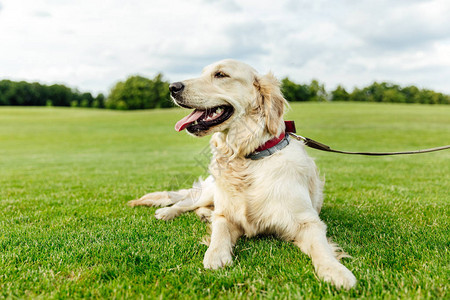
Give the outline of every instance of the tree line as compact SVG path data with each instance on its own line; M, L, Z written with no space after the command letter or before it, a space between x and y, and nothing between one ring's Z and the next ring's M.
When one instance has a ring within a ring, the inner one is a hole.
M339 85L335 89L329 93L325 90L324 85L313 79L310 84L298 84L293 82L288 78L284 78L281 82L281 89L285 98L289 101L349 101L372 102L407 103L436 104L450 104L450 95L445 94L426 89L420 89L415 86L402 87L396 84L385 82L375 82L368 86L363 88L355 88L349 93L343 86Z
M140 76L130 76L124 81L117 82L106 97L101 93L94 97L91 93L73 89L61 84L46 85L34 82L30 83L23 81L18 82L7 80L0 80L0 106L57 106L102 108L126 110L161 108L173 107L169 92L169 82L164 79L162 74L158 74L151 79ZM427 89L420 89L415 86L402 87L395 84L384 82L375 82L365 88L355 88L350 92L340 85L331 92L327 92L324 85L314 79L308 84L299 84L285 77L281 82L281 89L286 99L291 102L302 101L352 101L375 102L411 103L434 104L450 104L450 96Z
M75 89L72 89L62 84L44 85L36 82L30 83L23 81L18 82L7 80L0 80L0 105L5 106L61 106L84 107L90 107L101 108L105 107L105 96L102 94L98 94L95 98L91 93L85 92L81 92Z

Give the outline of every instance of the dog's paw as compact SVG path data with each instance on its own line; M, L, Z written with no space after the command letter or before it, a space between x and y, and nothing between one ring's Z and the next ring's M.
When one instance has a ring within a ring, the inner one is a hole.
M206 223L211 223L212 210L206 207L201 207L195 210L196 214L200 217L201 221L205 222Z
M147 206L164 207L173 204L173 202L170 198L168 192L153 192L155 193L150 193L145 195L139 199L130 201L129 200L128 205L132 207L137 206Z
M204 257L203 264L206 269L216 269L224 267L232 264L232 256L230 251L226 249L219 249L217 248L211 249L211 246L206 252Z
M347 290L352 288L356 285L357 281L353 273L349 270L343 265L337 262L332 264L319 266L316 270L319 277L325 281L331 283L339 289L343 288Z
M174 207L164 207L166 208L161 208L156 210L155 212L155 216L157 219L164 220L171 220L178 216L181 213Z

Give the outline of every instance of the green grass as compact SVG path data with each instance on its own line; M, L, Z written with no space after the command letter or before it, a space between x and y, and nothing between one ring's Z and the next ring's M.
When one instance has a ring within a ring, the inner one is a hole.
M154 219L154 208L129 208L125 202L152 191L188 187L195 178L205 174L207 139L196 139L174 131L173 126L186 112L179 109L130 112L84 109L34 108L0 108L0 298L194 298L346 298L448 298L450 271L449 259L450 151L412 156L374 157L347 156L310 150L326 180L326 197L321 216L328 226L328 235L354 257L343 262L358 278L358 286L350 291L338 291L330 285L317 280L310 260L293 245L270 236L239 240L235 250L234 265L218 271L203 270L202 259L207 247L200 243L208 228L192 212L169 222ZM450 106L335 103L294 104L286 119L295 119L299 133L340 149L359 151L399 151L450 144Z

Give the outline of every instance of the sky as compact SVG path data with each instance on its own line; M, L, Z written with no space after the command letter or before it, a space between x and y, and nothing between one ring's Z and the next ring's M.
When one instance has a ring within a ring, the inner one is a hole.
M307 83L316 78L330 91L340 84L349 89L366 86L375 81L386 81L403 85L414 85L450 94L450 1L446 0L317 0L313 1L293 0L250 0L246 1L224 0L76 0L0 0L0 79L36 81L46 84L61 83L83 91L108 93L115 83L137 74L151 78L161 71L167 81L177 81L198 76L204 66L221 59L232 58L246 62L263 74L272 71L279 79L287 77L298 83Z

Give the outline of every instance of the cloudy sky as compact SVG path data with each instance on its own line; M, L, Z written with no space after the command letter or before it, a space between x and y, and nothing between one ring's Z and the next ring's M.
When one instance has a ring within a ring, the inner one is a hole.
M0 79L38 81L44 83L63 83L84 91L107 93L115 82L133 74L151 77L161 71L168 80L174 81L198 75L203 66L226 57L246 61L262 73L272 70L279 79L286 76L299 83L308 82L314 78L324 83L329 91L341 83L348 88L367 85L375 80L393 82L403 85L412 84L450 94L450 1L446 0L353 0L290 0L285 1L257 0L242 1L232 0L47 0L0 0Z

